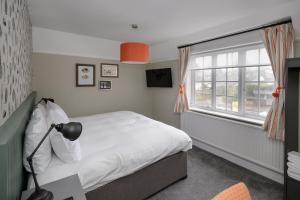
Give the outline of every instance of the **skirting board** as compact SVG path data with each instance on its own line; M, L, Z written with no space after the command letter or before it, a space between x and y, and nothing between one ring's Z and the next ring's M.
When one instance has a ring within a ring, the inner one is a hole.
M263 176L281 184L283 184L284 179L283 174L283 173L276 171L267 167L254 162L237 155L226 150L216 146L192 137L193 142L193 146L194 145L199 148L209 152L225 159L229 161L247 169Z

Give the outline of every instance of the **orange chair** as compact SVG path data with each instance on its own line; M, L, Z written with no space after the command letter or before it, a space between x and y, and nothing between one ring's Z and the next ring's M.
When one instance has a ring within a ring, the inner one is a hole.
M220 193L211 200L251 200L251 197L248 189L244 183L239 183L232 186Z

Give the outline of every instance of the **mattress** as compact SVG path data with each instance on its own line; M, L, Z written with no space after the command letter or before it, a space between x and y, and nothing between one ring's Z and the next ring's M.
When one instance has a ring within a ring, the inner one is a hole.
M171 126L162 123L133 112L127 111L119 111L110 113L100 114L84 117L72 118L71 121L81 122L83 126L83 130L79 139L82 153L82 158L79 162L73 163L66 163L62 161L54 155L46 171L41 174L37 175L38 183L42 185L77 173L83 188L86 192L90 191L124 176L131 174L149 165L166 157L182 151L187 151L192 148L192 142L189 136L184 132ZM28 182L28 188L35 187L31 176Z

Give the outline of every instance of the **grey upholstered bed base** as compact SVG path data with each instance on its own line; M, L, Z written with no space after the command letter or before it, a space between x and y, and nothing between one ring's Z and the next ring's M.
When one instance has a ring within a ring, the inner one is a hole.
M187 152L181 152L165 158L130 175L123 177L112 182L87 193L86 196L88 200L142 200L158 192L179 180L181 180L187 177Z

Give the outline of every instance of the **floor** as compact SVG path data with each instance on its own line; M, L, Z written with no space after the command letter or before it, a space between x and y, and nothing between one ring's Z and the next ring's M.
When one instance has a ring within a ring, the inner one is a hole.
M242 181L248 186L253 200L282 200L283 186L248 170L207 152L195 147L188 153L188 178L184 180L174 184L161 192L149 198L148 200L208 200L214 197L217 193L234 184Z

